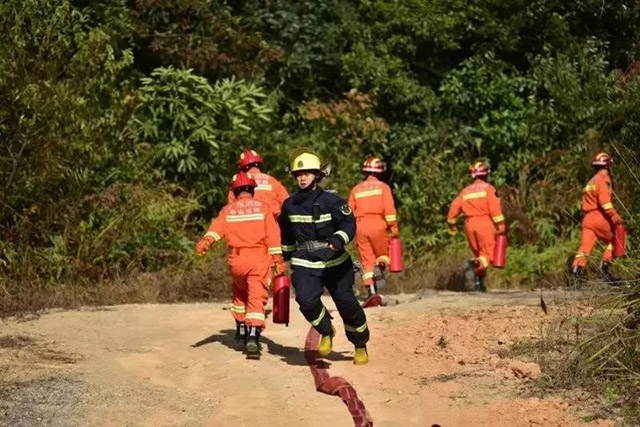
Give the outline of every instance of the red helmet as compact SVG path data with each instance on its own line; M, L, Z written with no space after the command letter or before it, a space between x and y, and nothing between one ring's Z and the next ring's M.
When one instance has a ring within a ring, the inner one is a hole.
M362 171L365 172L381 173L385 171L386 166L379 158L375 157L369 157L363 164Z
M490 171L490 167L484 162L482 161L478 161L470 165L469 170L470 174L472 178L475 178L488 175Z
M601 152L597 154L596 154L593 159L591 163L594 166L598 166L609 167L612 161L611 157L605 152Z
M246 150L240 154L240 158L238 162L238 168L241 170L250 165L255 163L260 164L264 161L262 158L256 151L252 150Z
M254 188L258 185L250 173L240 172L232 177L231 186L232 192L242 187L249 187Z

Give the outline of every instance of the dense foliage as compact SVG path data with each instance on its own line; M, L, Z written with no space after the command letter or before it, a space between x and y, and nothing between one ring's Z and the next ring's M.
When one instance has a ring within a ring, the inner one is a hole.
M493 167L493 180L499 185L515 249L506 276L529 279L561 269L570 248L577 245L580 189L591 172L587 161L596 150L607 149L615 155L615 200L631 228L633 244L637 242L634 228L640 206L636 168L640 154L640 9L637 1L407 0L253 0L245 1L183 0L172 2L156 0L8 0L0 3L0 141L0 181L0 263L4 301L14 300L21 285L43 286L49 283L88 283L143 272L193 265L191 242L225 200L226 186L241 148L256 148L266 157L266 169L291 185L286 172L288 156L296 147L311 146L333 164L334 173L328 184L344 195L360 178L359 166L366 155L376 153L388 162L405 241L414 259L441 254L455 242L445 233L444 213L452 197L467 182L466 167L474 158L485 157Z

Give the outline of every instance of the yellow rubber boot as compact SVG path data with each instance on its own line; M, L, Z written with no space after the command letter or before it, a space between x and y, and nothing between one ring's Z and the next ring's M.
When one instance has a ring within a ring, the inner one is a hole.
M353 364L356 365L363 365L367 364L369 360L368 355L368 353L366 347L357 347L356 346L353 360Z
M332 340L335 335L335 329L332 325L332 331L330 335L324 335L322 336L318 346L318 352L321 357L324 357L330 354L332 350Z

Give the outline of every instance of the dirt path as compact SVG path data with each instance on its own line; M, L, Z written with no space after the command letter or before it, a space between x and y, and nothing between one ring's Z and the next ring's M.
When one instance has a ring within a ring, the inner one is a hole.
M265 334L261 361L248 360L235 348L231 318L225 304L134 305L51 313L29 321L4 321L0 326L0 376L20 385L1 395L0 425L132 425L285 426L352 426L348 412L339 398L316 393L302 349L308 326L292 303L292 324L288 327L270 324ZM561 399L528 397L524 383L540 374L537 365L508 358L506 348L514 340L536 335L545 317L537 305L537 294L514 292L483 295L430 293L419 300L405 296L403 305L367 310L372 336L370 347L371 364L361 368L351 364L352 348L342 332L335 338L335 353L329 358L331 374L345 376L354 386L378 426L489 426L580 425L581 408ZM613 425L603 420L592 425Z

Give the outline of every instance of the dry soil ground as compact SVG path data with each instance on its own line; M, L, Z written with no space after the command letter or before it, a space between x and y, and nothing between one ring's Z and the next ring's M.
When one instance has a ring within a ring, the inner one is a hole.
M235 347L228 304L216 303L162 305L132 305L73 311L53 311L35 318L3 320L0 326L0 401L0 425L70 425L307 426L352 426L348 411L339 398L315 392L302 349L308 326L292 301L292 324L288 327L269 323L260 360L248 360ZM369 366L352 366L352 348L342 332L336 337L330 371L351 381L378 426L577 426L588 412L580 403L551 396L537 397L526 384L539 375L539 366L510 358L506 348L515 341L538 335L541 324L550 320L538 307L538 294L525 292L492 292L486 295L434 292L418 297L398 297L402 304L367 310L371 333ZM613 425L611 421L599 420L591 425Z

